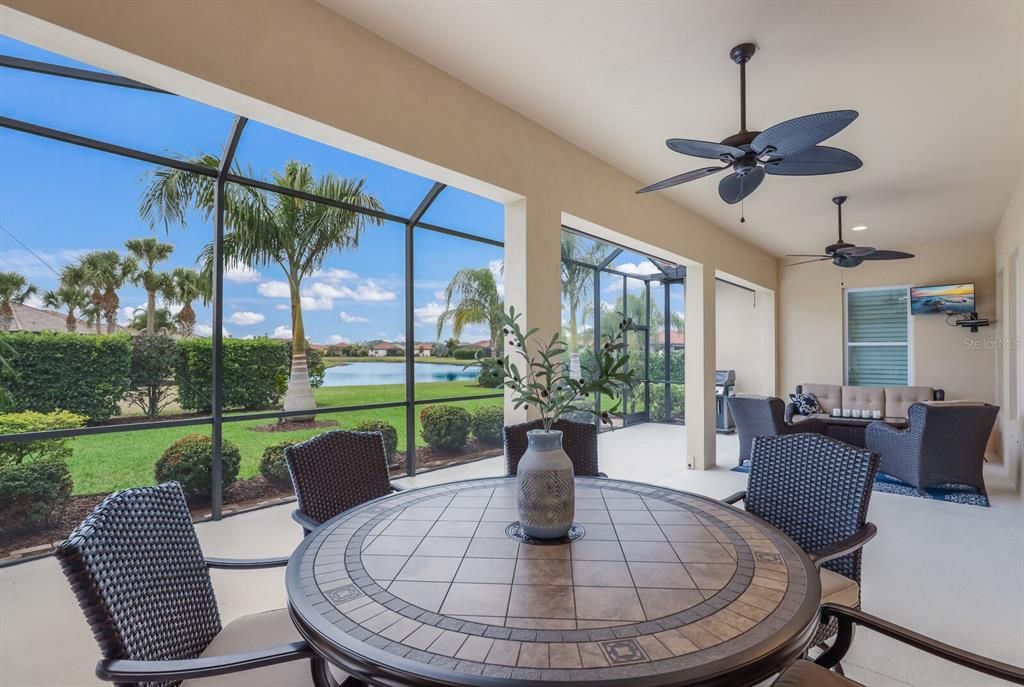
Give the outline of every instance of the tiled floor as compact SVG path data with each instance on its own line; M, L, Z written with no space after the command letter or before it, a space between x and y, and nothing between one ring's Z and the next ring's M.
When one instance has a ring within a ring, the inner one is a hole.
M866 610L944 641L1006 661L1024 664L1024 500L990 479L991 509L885 494L874 495L869 516L881 532L865 551L863 598ZM54 559L45 559L0 570L0 683L23 686L71 686L99 684L92 674L97 656L96 645ZM701 473L684 469L685 427L645 425L601 435L601 468L612 477L651 482L720 498L744 487L746 476L727 469L736 463L736 437L719 437L719 468ZM1004 684L947 664L864 631L859 633L847 664L847 674L874 687L981 687ZM286 505L198 526L203 546L209 555L252 557L285 553L298 543L299 534ZM216 589L224 621L252 612L285 605L282 570L213 572ZM492 459L402 480L409 487L501 473L502 459Z

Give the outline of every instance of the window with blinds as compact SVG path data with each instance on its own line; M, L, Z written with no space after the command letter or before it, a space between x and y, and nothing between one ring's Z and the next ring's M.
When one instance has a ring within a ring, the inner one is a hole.
M846 383L850 385L870 386L905 385L910 384L909 309L909 289L898 288L858 289L846 291Z

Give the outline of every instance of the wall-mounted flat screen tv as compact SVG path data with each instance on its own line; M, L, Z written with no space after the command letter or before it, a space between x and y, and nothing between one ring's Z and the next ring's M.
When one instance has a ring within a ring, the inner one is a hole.
M911 308L911 314L929 314L934 313L957 314L964 314L976 311L975 300L975 285L971 283L914 287L910 288Z

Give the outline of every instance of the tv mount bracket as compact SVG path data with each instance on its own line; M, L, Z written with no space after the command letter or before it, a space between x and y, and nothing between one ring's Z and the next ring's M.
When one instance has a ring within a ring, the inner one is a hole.
M961 327L970 328L972 333L978 333L979 327L986 327L990 325L990 323L988 319L979 318L977 311L969 313L963 318L956 320L955 325Z

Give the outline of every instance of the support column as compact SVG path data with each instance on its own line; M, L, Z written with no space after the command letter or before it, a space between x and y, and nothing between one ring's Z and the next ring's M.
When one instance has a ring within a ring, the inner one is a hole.
M704 470L714 467L716 463L715 400L716 338L716 286L714 269L706 265L687 265L685 300L686 316L685 407L687 434L686 456L688 468Z
M516 201L505 205L505 252L504 261L505 307L514 306L517 312L524 313L520 323L524 330L535 327L540 329L539 336L546 340L561 329L561 211L557 203L538 197ZM513 410L509 392L505 393L505 423L510 424L540 417L536 410Z

